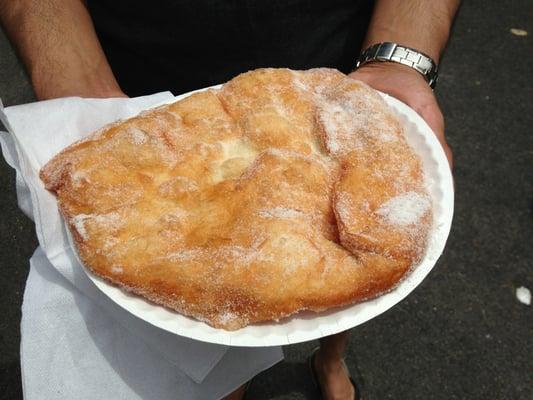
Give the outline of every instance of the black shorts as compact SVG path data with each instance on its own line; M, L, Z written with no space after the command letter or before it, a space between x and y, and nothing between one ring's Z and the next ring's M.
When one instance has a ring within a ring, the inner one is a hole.
M345 72L352 70L368 25L373 5L373 1L339 0L157 0L148 1L126 0L87 0L88 6L99 38L112 68L122 89L131 97L170 89L175 94L224 82L241 72L261 67L288 67L294 69L305 69L313 67L333 67Z

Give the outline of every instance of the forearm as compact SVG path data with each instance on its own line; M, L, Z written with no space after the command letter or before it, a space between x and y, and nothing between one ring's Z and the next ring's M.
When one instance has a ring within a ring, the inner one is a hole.
M447 42L454 17L461 0L376 0L374 11L363 47L363 49L373 44L387 41L401 44L405 46L414 48L427 54L438 63Z
M119 96L121 92L97 38L90 16L82 0L0 0L0 17L3 27L15 46L28 71L37 97L43 99L75 95L87 97L102 97Z

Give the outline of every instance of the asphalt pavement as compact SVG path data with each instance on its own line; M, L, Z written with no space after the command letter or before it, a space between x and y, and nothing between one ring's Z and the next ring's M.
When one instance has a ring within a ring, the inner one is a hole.
M463 2L446 55L442 62L437 94L446 118L447 136L455 155L456 208L452 231L445 251L434 270L414 292L391 310L353 330L346 358L350 370L358 375L366 400L533 399L533 308L518 301L515 290L522 286L533 290L533 66L533 5L530 0L501 1L472 0ZM37 245L33 223L17 208L14 173L2 159L0 169L0 399L22 399L19 359L21 305L29 258ZM261 400L318 399L304 361L316 341L285 347L286 360L258 376L251 386L249 398ZM34 100L31 88L24 71L4 35L0 33L0 95L5 105L21 104Z

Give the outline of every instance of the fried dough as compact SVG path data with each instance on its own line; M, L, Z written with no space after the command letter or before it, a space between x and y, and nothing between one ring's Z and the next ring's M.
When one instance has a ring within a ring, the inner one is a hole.
M72 233L81 260L93 273L132 292L217 328L233 330L262 321L278 320L302 310L320 311L372 298L393 288L424 254L430 228L431 202L424 186L421 162L406 141L401 123L379 94L371 88L332 69L293 71L286 69L261 69L241 74L218 89L199 92L177 102L141 113L136 117L110 125L63 150L44 166L40 175L47 188L56 194L60 209Z

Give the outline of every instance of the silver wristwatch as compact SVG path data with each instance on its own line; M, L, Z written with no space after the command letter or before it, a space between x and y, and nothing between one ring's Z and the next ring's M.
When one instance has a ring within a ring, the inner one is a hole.
M414 49L399 45L395 43L387 42L376 44L369 47L360 54L356 64L356 69L369 62L378 61L383 61L396 62L410 67L416 70L424 76L431 88L435 87L438 77L438 66L429 56Z

